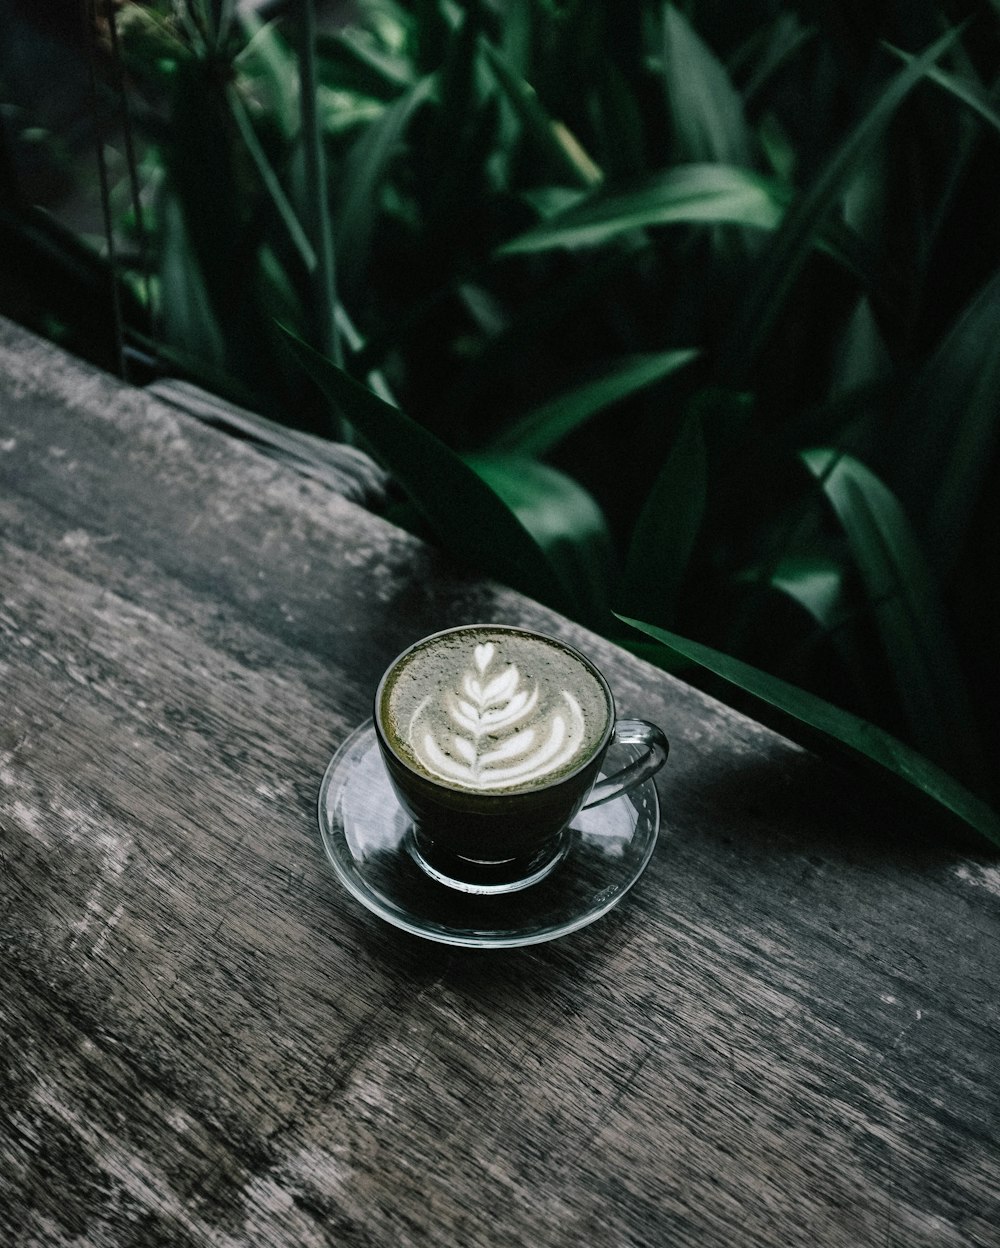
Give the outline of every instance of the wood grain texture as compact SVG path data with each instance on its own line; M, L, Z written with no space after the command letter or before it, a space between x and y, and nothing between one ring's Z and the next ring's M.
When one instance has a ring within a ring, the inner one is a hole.
M1000 1114L998 1110L1000 867L935 846L827 763L515 594L452 569L440 555L328 490L0 322L0 1050L0 1244L25 1248L508 1246L1000 1246ZM367 714L377 676L396 653L422 634L477 618L536 626L584 646L607 672L622 711L661 722L674 748L660 780L663 836L648 872L615 912L565 940L506 953L452 950L412 938L374 919L340 888L321 856L314 816L317 787L331 752Z

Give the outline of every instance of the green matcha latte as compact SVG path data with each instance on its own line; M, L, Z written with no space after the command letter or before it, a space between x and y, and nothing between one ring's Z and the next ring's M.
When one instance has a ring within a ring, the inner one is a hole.
M584 765L603 743L613 711L605 685L582 658L554 640L486 624L447 632L420 643L400 659L384 682L378 712L391 749L413 770L439 783L465 791L500 794L541 787L556 782Z

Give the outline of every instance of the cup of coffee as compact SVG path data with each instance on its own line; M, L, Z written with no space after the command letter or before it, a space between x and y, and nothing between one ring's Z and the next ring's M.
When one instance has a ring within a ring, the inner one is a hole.
M567 852L570 823L582 808L612 800L649 778L665 763L669 746L662 730L644 720L617 720L613 696L605 677L587 657L565 643L539 633L506 625L476 624L447 629L418 641L400 654L384 673L374 697L374 723L380 751L396 796L412 823L408 838L409 852L425 872L442 883L473 893L504 892L526 887L547 875ZM611 776L598 778L611 742L635 747L632 760Z

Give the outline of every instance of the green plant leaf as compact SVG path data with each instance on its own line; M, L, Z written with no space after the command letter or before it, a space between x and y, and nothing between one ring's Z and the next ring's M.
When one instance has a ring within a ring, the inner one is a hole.
M558 569L564 583L576 586L588 619L604 625L609 608L608 583L612 546L606 520L596 501L579 483L551 466L517 455L471 454L461 457L510 508L545 553L551 564Z
M617 617L752 698L755 712L764 722L776 722L792 736L804 736L808 744L819 743L847 753L854 761L875 765L886 777L903 782L911 792L929 798L941 812L950 814L994 847L1000 847L1000 818L993 810L942 769L888 733L810 693L717 650L641 621L621 615Z
M313 313L317 345L337 363L343 362L336 312L338 302L335 275L335 259L323 132L317 107L318 80L316 50L316 0L304 0L299 6L297 55L299 72L299 97L300 119L299 143L303 156L304 174L302 221L310 240L317 261L311 275Z
M717 164L681 165L642 180L639 184L626 188L602 189L501 246L499 255L511 255L565 248L595 246L642 227L675 224L731 224L772 231L780 222L787 200L787 190L778 182L746 169Z
M781 10L770 25L757 27L749 42L741 51L739 62L752 64L752 69L741 91L744 107L756 102L756 98L774 77L797 53L803 45L816 37L816 28L812 26L803 26L797 14ZM731 61L729 67L731 73L735 73L736 67Z
M789 555L779 559L767 577L767 581L774 589L792 599L816 621L825 632L832 632L842 623L846 615L843 569L839 562L826 556L797 556Z
M512 510L480 476L440 440L400 410L388 404L286 329L292 349L332 404L338 416L350 423L364 438L410 498L440 545L456 558L477 570L572 615L578 608L578 601L546 554Z
M629 358L619 363L611 371L551 400L527 414L503 430L491 440L490 448L527 456L544 456L566 437L599 411L622 400L678 370L695 359L700 353L693 349L681 349Z
M901 421L907 435L899 440L894 471L898 492L921 534L932 566L944 577L963 548L974 511L979 502L1000 436L1000 351L997 344L1000 321L1000 275L999 271L970 302L918 375L917 382L902 406Z
M282 187L281 183L256 134L239 93L230 84L226 94L232 116L243 143L257 171L263 185L287 233L307 272L312 272L316 264L316 253Z
M539 100L533 87L511 68L497 49L486 38L481 38L480 45L494 78L522 124L524 131L533 145L546 156L551 166L551 176L558 178L566 177L574 186L591 187L602 181L602 172L572 133L562 124L551 118Z
M826 220L903 101L920 82L927 71L958 37L960 31L951 29L918 58L895 74L884 86L879 96L828 160L824 168L793 203L766 251L760 256L757 273L744 299L740 302L719 350L720 372L733 384L739 384L771 333L789 293Z
M981 777L972 727L974 721L960 670L932 576L903 511L895 497L874 474L855 458L827 448L802 452L801 459L820 484L846 533L853 557L861 577L910 731L921 750L949 769Z
M221 337L226 370L245 384L266 388L271 379L264 311L258 300L256 251L260 232L253 215L257 200L246 191L255 185L250 158L242 142L234 141L237 131L227 95L227 85L213 61L195 59L179 63L171 85L172 122L169 141L163 145L164 201L170 199L181 215L184 256L177 252L173 278L179 287L188 281L179 270L185 264L191 267L190 290L196 282L204 294ZM197 353L197 326L181 345ZM168 282L164 273L164 309L168 300Z
M889 376L892 369L892 362L867 298L861 296L836 346L834 357L831 364L831 375L828 398L835 401Z
M232 64L249 77L253 77L262 88L268 105L268 115L286 140L293 138L298 126L298 112L295 105L298 88L298 73L293 54L279 33L275 21L262 22L256 14L247 8L241 7L238 20L248 40ZM129 5L127 11L139 6Z
M348 25L331 34L320 32L316 46L322 60L321 76L324 82L388 102L414 83L415 69L411 61L398 50L394 50L379 40L374 32Z
M751 159L751 144L744 117L742 101L722 64L676 7L669 3L664 5L663 46L663 79L670 106L676 146L680 160L694 162L715 162L740 166L750 165Z
M129 72L141 80L157 80L169 76L177 62L191 58L191 50L178 35L176 25L167 13L157 13L147 6L129 4L122 7L116 18L119 42L124 64Z
M959 100L982 120L1000 134L1000 114L997 110L995 98L978 83L943 70L937 66L932 66L924 71L929 80L948 94ZM892 45L886 45L892 53L909 65L916 59L912 54Z
M198 266L192 262L191 250L180 205L174 198L167 198L161 209L161 294L163 309L163 331L167 344L202 361L207 369L225 371L226 359L224 339L216 318Z
M609 59L604 67L604 71L592 85L590 109L595 135L594 142L598 155L598 163L608 179L620 179L638 176L648 167L648 132L639 92L615 62Z
M827 255L853 277L878 314L879 320L897 324L904 319L908 309L908 300L912 298L898 269L886 263L874 241L867 238L845 220L834 216L824 222L821 233L815 239L816 250Z
M642 508L632 534L620 594L621 600L629 604L629 608L665 621L673 617L679 590L704 518L707 486L707 457L701 414L696 405L687 413L669 454Z
M837 655L843 676L850 684L855 713L872 720L878 718L879 708L873 692L865 660L868 647L861 641L858 629L850 627L859 613L847 590L854 573L844 560L825 554L781 555L769 568L751 569L736 578L749 584L766 585L777 594L793 602L817 624L816 632L803 638L802 653L807 654L821 637ZM784 651L787 657L794 657L794 640L793 649Z
M420 79L384 110L380 118L366 128L353 147L347 162L344 179L345 190L338 217L336 236L337 253L341 258L341 280L346 289L355 287L364 271L379 201L379 193L391 162L398 152L409 125L419 110L434 94L434 78L429 76Z

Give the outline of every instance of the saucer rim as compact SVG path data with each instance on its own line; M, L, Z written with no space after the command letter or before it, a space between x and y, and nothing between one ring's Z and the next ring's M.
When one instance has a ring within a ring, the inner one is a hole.
M358 870L352 875L327 844L336 834L332 819L326 818L327 798L334 775L342 761L354 749L359 748L364 737L371 734L370 748L378 749L373 717L369 716L352 730L331 757L324 771L317 797L317 817L324 858L348 893L379 919L409 934L444 945L468 948L519 948L545 943L573 934L601 918L618 905L644 874L659 841L660 809L658 794L651 778L608 802L608 807L620 801L630 801L645 789L647 800L650 804L648 842L627 880L618 885L604 903L584 911L562 923L537 931L499 933L493 930L478 931L468 927L454 927L431 920L418 921L408 918L392 900L366 882Z

